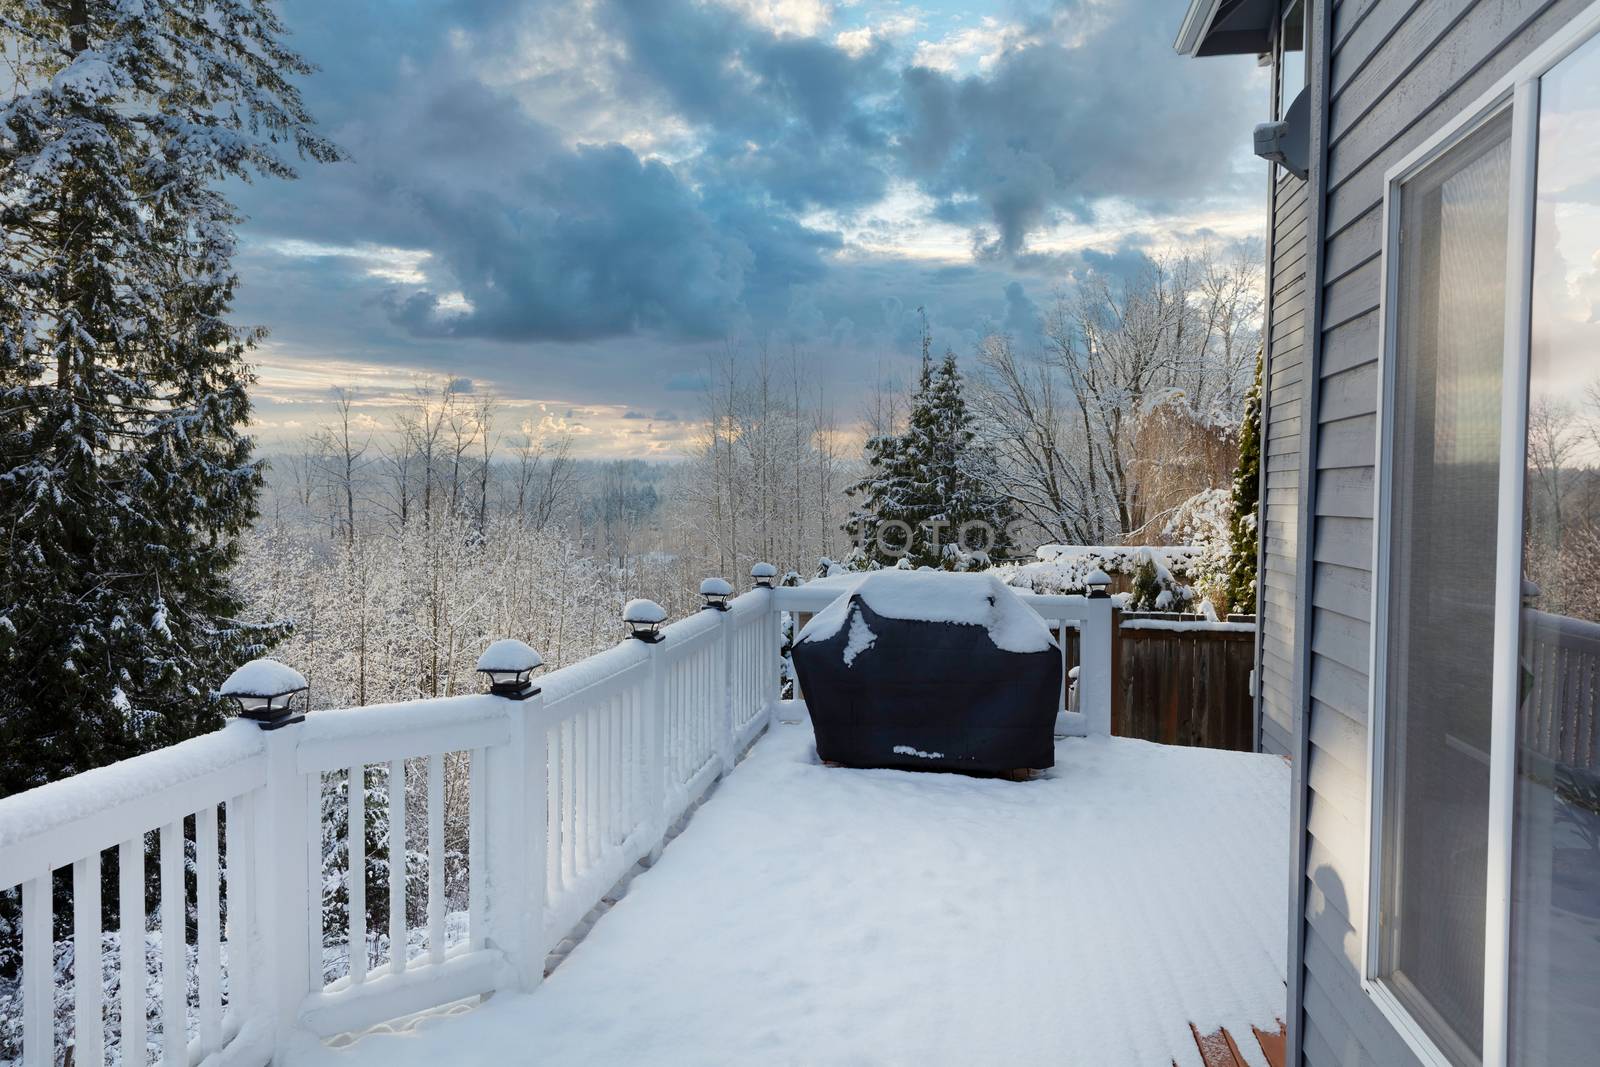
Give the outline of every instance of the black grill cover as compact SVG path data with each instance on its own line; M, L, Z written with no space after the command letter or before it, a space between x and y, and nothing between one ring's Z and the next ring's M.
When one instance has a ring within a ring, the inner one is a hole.
M798 640L792 650L793 663L814 728L819 758L845 766L990 773L1053 767L1054 731L1062 682L1062 663L1057 647L1033 653L999 649L981 624L900 620L879 615L857 594L851 594L846 621L831 638ZM854 611L874 635L870 647L844 662Z

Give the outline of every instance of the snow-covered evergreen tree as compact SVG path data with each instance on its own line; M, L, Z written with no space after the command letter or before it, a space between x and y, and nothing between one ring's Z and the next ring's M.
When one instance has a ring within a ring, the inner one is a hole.
M1253 385L1247 395L1239 436L1239 462L1234 473L1231 500L1230 538L1227 583L1227 611L1252 615L1257 610L1258 512L1261 462L1262 354L1258 351Z
M936 367L930 355L931 337L924 331L919 382L903 433L875 437L866 443L870 474L847 491L862 498L845 529L858 543L856 558L861 565L895 566L903 558L913 566L965 569L986 567L991 557L1009 552L1008 527L1014 517L1009 499L1000 492L993 454L978 440L954 352L948 352Z
M337 149L316 135L291 78L311 69L279 42L284 30L269 0L0 0L0 20L16 92L0 109L0 519L8 537L0 572L0 796L190 736L217 725L224 711L211 691L234 666L260 651L275 629L238 623L242 602L229 576L262 479L243 428L248 416L246 352L261 334L226 320L237 281L231 262L237 212L217 187L228 177L293 177L283 146L320 162L337 158Z

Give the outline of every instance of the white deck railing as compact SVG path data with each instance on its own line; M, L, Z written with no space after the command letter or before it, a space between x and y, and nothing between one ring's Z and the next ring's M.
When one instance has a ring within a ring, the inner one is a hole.
M542 692L519 702L488 694L316 712L300 723L267 732L238 719L216 733L0 800L0 893L21 889L24 1064L54 1064L58 1045L73 1044L75 1063L102 1063L106 1018L119 1017L121 1063L145 1063L147 1038L159 1032L159 1061L168 1064L263 1064L296 1042L326 1038L500 989L531 989L543 978L546 959L636 863L656 857L674 826L779 714L781 615L819 611L841 593L834 588L758 589L664 628L657 644L631 640L541 678ZM387 767L388 856L407 856L407 773L423 775L426 812L426 921L421 931L407 923L407 863L389 864L389 959L369 964L366 922L366 768ZM1060 711L1064 733L1109 733L1111 695L1111 601L1024 593L1024 599L1054 628L1077 627L1081 632L1078 712ZM100 981L75 981L56 989L53 901L54 872L70 867L75 974L102 974L101 858L116 850L119 919L115 973L139 975L118 985L120 1004L108 1007ZM447 757L465 752L468 769L466 939L447 945L445 786ZM345 888L347 973L327 982L322 903L331 878ZM324 870L324 784L347 780L346 870ZM146 959L146 838L157 834L159 968ZM155 973L160 1002L151 1012L144 995ZM57 1023L57 1002L72 1003L71 1026ZM413 934L425 936L425 951L412 955Z

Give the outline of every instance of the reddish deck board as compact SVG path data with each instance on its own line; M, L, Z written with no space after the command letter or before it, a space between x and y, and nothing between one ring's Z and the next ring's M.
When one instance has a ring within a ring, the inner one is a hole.
M1205 1067L1249 1067L1232 1035L1224 1028L1208 1034L1203 1034L1191 1023L1190 1028ZM1271 1067L1284 1067L1286 1036L1284 1025L1280 1022L1278 1031L1273 1034L1252 1026L1253 1035Z

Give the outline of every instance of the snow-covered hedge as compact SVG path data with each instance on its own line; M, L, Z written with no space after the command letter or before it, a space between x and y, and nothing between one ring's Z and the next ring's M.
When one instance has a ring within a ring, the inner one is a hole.
M1086 594L1085 578L1096 570L1127 579L1132 588L1124 606L1132 610L1182 610L1196 600L1192 570L1202 551L1191 546L1072 546L1050 543L1037 549L1038 561L998 566L993 572L1012 587L1043 594Z

